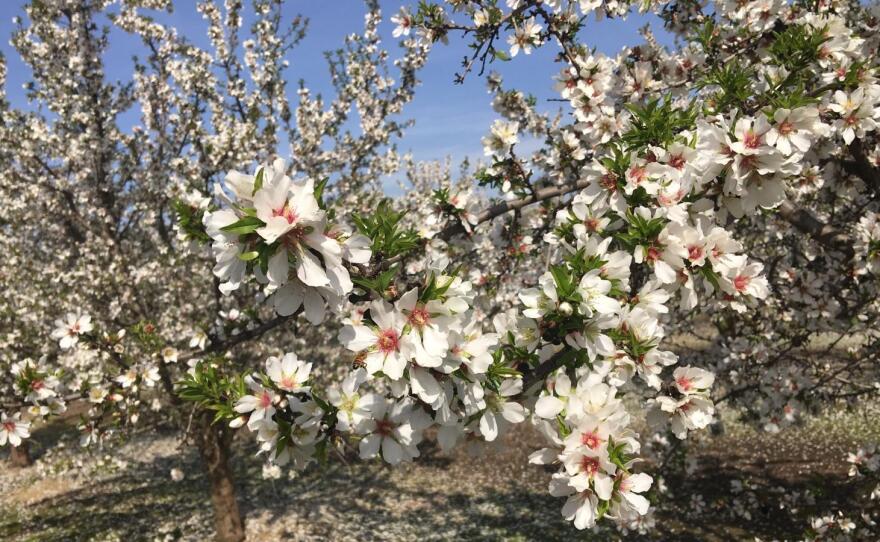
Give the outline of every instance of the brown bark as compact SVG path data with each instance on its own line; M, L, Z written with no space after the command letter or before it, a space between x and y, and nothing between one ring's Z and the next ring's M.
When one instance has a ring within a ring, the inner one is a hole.
M29 442L25 439L18 447L11 447L10 454L10 462L12 466L21 468L29 466L33 463L30 453Z
M209 416L204 416L201 422L200 433L198 440L199 451L206 468L210 484L211 499L214 513L215 533L215 541L220 542L241 542L245 540L244 522L236 498L233 474L229 463L230 449L232 434L229 430L221 425L211 425Z
M820 221L807 210L796 207L788 201L784 201L778 209L780 216L800 231L808 235L826 248L840 252L849 260L853 258L854 252L851 239L844 233Z

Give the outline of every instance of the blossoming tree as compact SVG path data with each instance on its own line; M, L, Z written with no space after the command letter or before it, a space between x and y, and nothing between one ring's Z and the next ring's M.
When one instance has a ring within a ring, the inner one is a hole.
M29 95L53 114L3 107L4 249L3 276L17 293L4 301L4 361L10 368L0 424L0 442L20 447L39 419L61 412L71 400L91 402L82 441L91 445L137 422L143 410L171 420L198 445L209 472L219 540L240 540L244 534L227 460L234 431L246 432L270 464L300 469L347 453L396 465L417 459L426 438L448 450L464 442L491 442L528 421L547 441L528 461L552 469L548 490L577 530L611 522L627 529L650 529L653 477L691 432L711 425L718 403L735 404L767 431L777 431L817 405L877 395L877 280L880 257L877 47L878 11L857 2L620 2L548 0L463 0L404 7L392 18L405 49L392 79L377 36L378 7L371 3L363 34L350 37L330 65L337 96L328 104L301 87L294 112L285 93L284 58L303 34L305 21L283 28L278 1L255 0L252 38L241 41L241 3L200 2L213 47L205 52L142 12L171 2L126 2L114 12L109 1L35 1L13 41L35 74ZM481 77L492 62L525 62L536 47L555 47L560 67L554 86L564 107L555 116L493 74L486 75L498 118L484 139L485 163L453 180L446 167L399 158L393 143L406 127L394 118L409 100L432 45L465 39L473 51L454 78ZM634 8L656 11L677 39L675 48L662 47L647 30L642 43L609 58L590 49L589 28L604 18L626 17ZM106 82L98 53L108 44L95 22L109 13L108 22L142 38L149 52L130 85ZM394 203L382 200L381 177L402 168L410 184ZM676 341L701 326L710 326L710 349L694 352ZM118 113L137 104L143 123L128 134L118 127ZM863 451L849 458L857 470L876 470ZM538 138L541 148L524 156L516 146L525 138ZM280 133L291 150L277 159ZM649 434L635 432L644 412ZM868 512L859 530L876 528ZM350 130L355 106L360 130Z

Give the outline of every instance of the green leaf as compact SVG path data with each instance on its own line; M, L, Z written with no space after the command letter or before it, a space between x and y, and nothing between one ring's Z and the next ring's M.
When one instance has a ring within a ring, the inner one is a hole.
M254 186L252 194L253 195L262 188L264 180L264 168L260 167L257 172L255 177Z
M266 225L263 221L256 217L247 216L231 224L221 228L221 231L235 234L244 235L254 232L257 229Z
M421 238L415 230L405 229L399 224L406 214L402 212L397 212L392 209L390 202L386 199L381 202L374 213L370 215L362 215L358 213L353 213L352 218L358 230L372 240L372 250L374 254L378 254L386 258L394 257L414 249L421 242Z
M182 200L178 199L173 202L173 206L179 227L186 235L186 239L193 240L203 244L211 242L211 238L206 231L203 222L204 210L196 207L191 206Z
M314 190L314 196L318 204L321 209L326 209L326 205L323 199L323 194L328 183L330 177L326 177L315 185Z

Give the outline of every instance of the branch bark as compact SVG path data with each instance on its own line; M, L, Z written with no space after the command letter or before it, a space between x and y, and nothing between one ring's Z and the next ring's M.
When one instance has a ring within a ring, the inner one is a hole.
M220 542L241 542L245 541L244 521L237 502L233 474L229 461L232 438L233 434L221 424L212 425L210 415L205 413L200 421L201 429L198 440L198 447L209 478L215 525L215 541Z
M523 393L527 392L530 388L539 382L543 382L544 379L559 368L564 364L564 356L568 349L564 348L523 376Z
M203 350L195 350L187 353L180 357L180 362L185 362L193 358L207 354L224 352L240 344L260 337L267 332L278 327L283 324L296 318L303 311L302 307L292 314L287 316L277 316L261 324L256 327L233 336L226 340L213 343Z
M848 148L854 160L845 160L841 162L842 167L848 174L857 176L876 194L880 193L880 170L872 165L865 153L861 140L855 139Z
M822 222L807 210L795 207L792 203L786 200L779 206L778 211L780 216L800 231L807 234L828 249L841 252L848 260L854 258L854 251L851 240L847 235L833 227Z
M536 203L586 188L592 181L585 179L580 179L574 183L560 186L547 187L536 191L531 195L514 200L499 203L490 207L477 215L477 222L471 225L475 226L491 220L508 212ZM455 236L467 233L466 229L460 222L442 229L436 237L447 240Z

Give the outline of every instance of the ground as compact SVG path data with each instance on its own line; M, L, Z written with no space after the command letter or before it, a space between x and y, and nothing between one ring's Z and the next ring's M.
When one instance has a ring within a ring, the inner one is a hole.
M336 460L298 475L272 480L262 478L262 464L243 439L237 447L235 463L249 540L515 540L607 540L624 536L616 532L593 534L578 532L560 517L561 501L546 494L549 473L526 463L528 453L541 445L541 438L526 426L509 434L485 456L472 456L464 448L447 457L425 445L421 461L392 470L376 462ZM675 455L679 473L663 481L667 492L659 497L655 529L649 537L630 532L629 540L800 540L809 525L809 518L839 508L856 497L843 458L859 444L880 440L880 424L873 422L880 408L872 405L850 410L841 409L809 419L805 425L772 435L726 418L721 435L707 432L687 442L687 452ZM36 432L35 465L20 470L5 466L0 476L0 540L203 540L211 536L211 514L206 482L192 447L180 445L174 433L158 428L147 429L111 450L81 451L71 426L60 422ZM174 482L169 472L176 467L187 473L184 481Z

